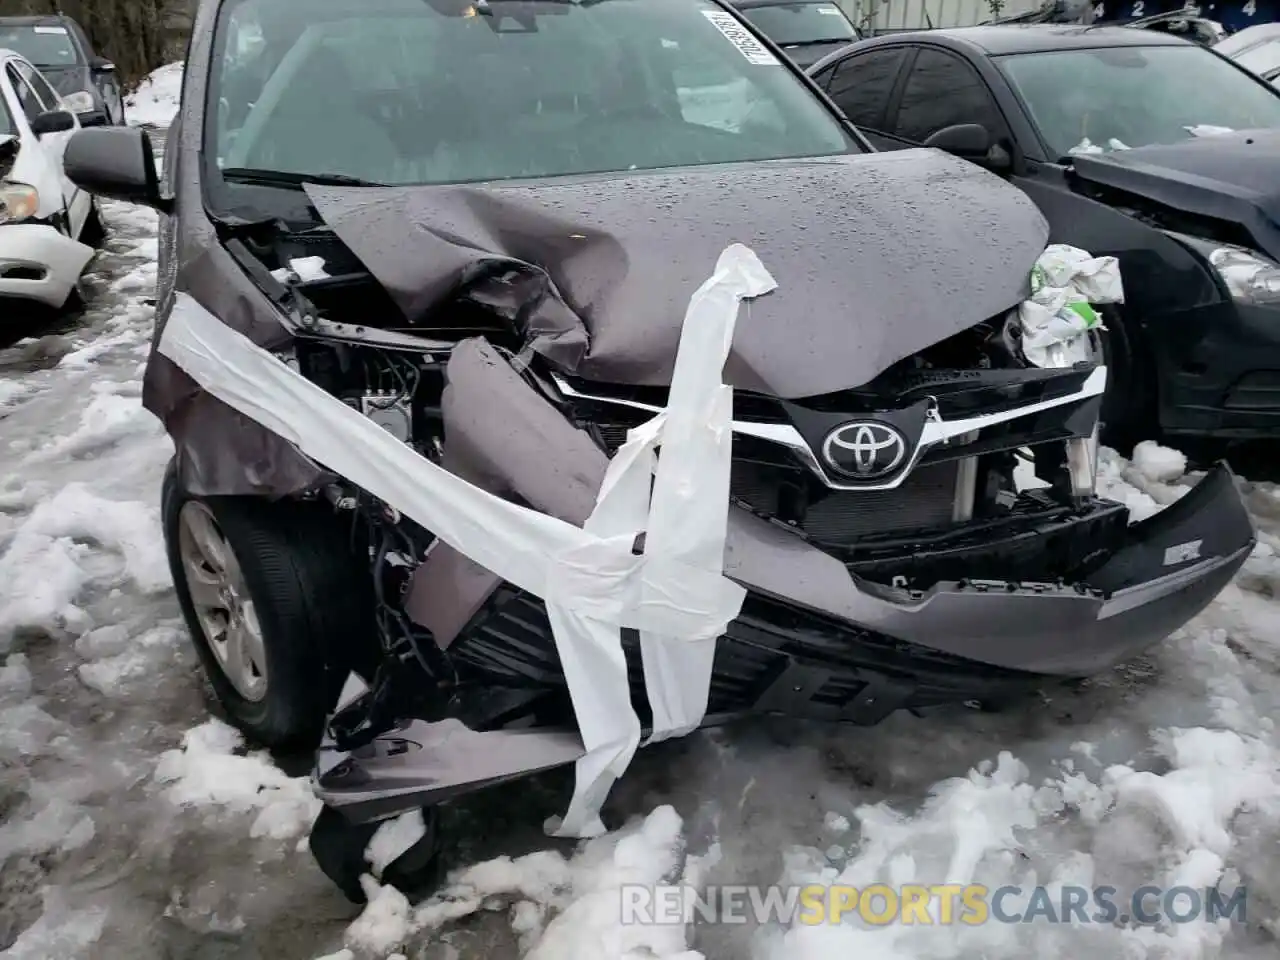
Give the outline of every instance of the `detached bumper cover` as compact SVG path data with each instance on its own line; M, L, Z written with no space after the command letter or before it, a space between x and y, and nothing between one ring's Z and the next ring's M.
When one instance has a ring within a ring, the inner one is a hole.
M874 724L896 710L999 697L1059 680L1094 674L1157 643L1199 613L1232 578L1253 549L1256 534L1229 469L1219 465L1181 499L1148 521L1128 527L1125 543L1080 586L978 582L943 585L924 596L902 597L864 582L862 590L877 592L881 623L874 627L753 593L718 645L708 721L752 713ZM456 718L436 723L414 720L355 754L339 756L324 748L315 786L323 801L357 820L377 819L503 781L575 762L584 752L575 730L471 730ZM533 651L551 649L541 605L524 593L502 591L450 649L465 658L499 642L515 677L530 679ZM640 683L640 659L634 649L627 651L634 682ZM547 682L554 681L554 663L548 663Z
M94 252L92 248L71 239L47 224L0 224L0 297L12 297L33 300L58 309L64 304Z

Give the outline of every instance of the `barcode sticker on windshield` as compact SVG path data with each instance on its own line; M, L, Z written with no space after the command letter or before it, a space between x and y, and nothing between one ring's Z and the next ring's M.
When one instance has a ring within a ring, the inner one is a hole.
M704 15L742 54L751 63L757 65L779 65L778 59L730 14L722 11L702 11Z
M68 31L64 26L34 26L33 31L38 34L45 34L66 35Z
M817 8L820 14L835 16L843 16L842 12L837 6L825 6Z

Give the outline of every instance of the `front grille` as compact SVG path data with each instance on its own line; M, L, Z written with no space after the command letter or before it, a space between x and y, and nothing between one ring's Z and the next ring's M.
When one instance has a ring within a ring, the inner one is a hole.
M787 472L772 467L738 461L734 463L731 479L731 496L760 515L788 522L814 541L835 545L847 545L864 536L933 528L949 525L952 521L960 461L916 467L898 489L877 491L842 491L829 489L798 469ZM810 499L799 509L789 511L790 491L803 490Z
M918 465L897 489L873 491L844 491L828 488L785 448L752 438L735 437L730 486L730 498L755 514L788 524L815 542L831 546L848 546L863 537L875 534L893 534L944 527L952 523L960 460ZM596 425L610 454L625 440L628 425Z

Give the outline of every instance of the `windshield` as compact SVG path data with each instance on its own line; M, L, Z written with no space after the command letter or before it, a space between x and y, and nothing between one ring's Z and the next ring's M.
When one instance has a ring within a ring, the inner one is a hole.
M298 174L336 174L384 184L432 184L524 178L837 154L858 148L825 106L726 11L703 0L597 0L591 3L433 0L232 0L223 6L210 81L206 155L230 182L244 177L231 168Z
M1280 127L1280 94L1202 46L1180 44L1168 46L1099 48L1012 55L995 59L1020 95L1049 147L1060 159L1079 151L1091 152L1171 143L1219 131Z
M78 53L66 27L58 25L19 26L0 24L0 49L7 48L15 51L37 66L72 66L79 62Z
M858 39L856 31L844 13L833 3L781 3L743 9L741 13L779 46L836 41L852 41Z

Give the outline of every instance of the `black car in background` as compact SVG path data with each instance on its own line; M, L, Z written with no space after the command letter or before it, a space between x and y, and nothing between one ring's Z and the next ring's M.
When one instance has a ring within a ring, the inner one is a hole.
M1031 196L1049 221L1052 240L1120 259L1127 303L1108 315L1111 381L1103 415L1109 440L1121 448L1155 433L1227 440L1271 439L1280 429L1280 91L1204 46L1154 31L1074 25L992 25L895 34L862 42L816 63L808 72L879 150L929 145L967 158L1008 179Z
M81 126L120 125L125 124L122 92L113 63L95 53L87 34L75 20L63 15L0 17L0 49L13 49L36 66L78 116Z
M805 67L861 38L860 33L841 8L832 0L732 0L732 5L761 32L776 44L799 66Z

